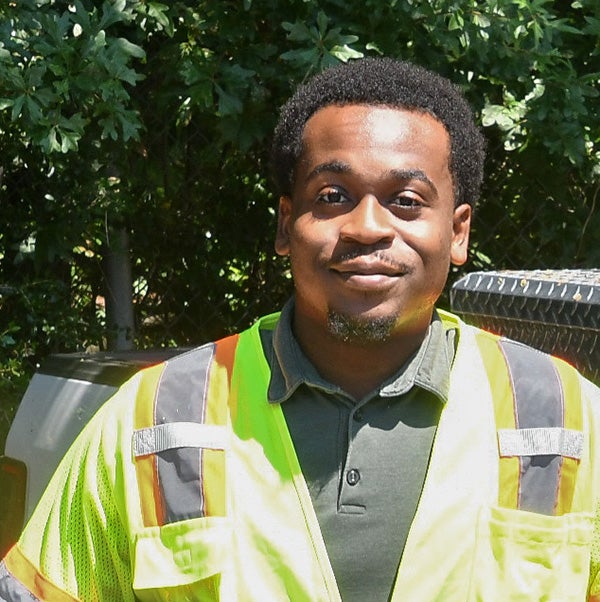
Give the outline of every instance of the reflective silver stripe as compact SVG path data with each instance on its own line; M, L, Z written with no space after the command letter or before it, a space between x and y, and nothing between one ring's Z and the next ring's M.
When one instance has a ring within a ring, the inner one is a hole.
M226 449L226 430L224 426L199 424L191 422L178 422L159 425L135 431L133 437L133 452L135 457L163 452L167 450L187 447L192 448L213 449L222 450Z
M553 427L549 428L505 429L498 430L498 439L501 457L521 456L557 455L580 459L583 451L583 433L575 430Z
M40 600L35 596L19 581L9 572L4 562L0 562L0 601L5 602L33 602Z
M517 428L562 427L563 423L564 403L561 383L550 356L513 341L501 340L500 344L508 364L514 393Z
M561 382L553 362L550 356L517 342L501 339L500 345L508 366L514 397L514 407L517 432L527 429L564 429L564 397ZM553 516L556 505L563 456L557 452L541 455L518 455L521 464L518 505L520 509ZM526 439L526 434L514 436Z
M166 363L156 394L155 409L155 426L183 422L203 423L205 419L205 410L210 366L214 358L215 346L213 342L185 354L175 357ZM165 515L162 517L165 524L204 516L205 509L203 489L202 448L188 446L168 448L157 453L156 466Z

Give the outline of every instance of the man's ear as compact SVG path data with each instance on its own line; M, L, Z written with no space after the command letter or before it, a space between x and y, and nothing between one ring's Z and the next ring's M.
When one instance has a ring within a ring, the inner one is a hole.
M462 265L467 261L468 255L468 248L472 209L469 204L462 204L455 208L453 216L453 235L451 249L451 263L456 266Z
M283 256L289 255L290 249L290 237L289 232L292 210L292 201L290 197L285 196L281 196L279 200L277 228L275 242L275 250L278 255Z

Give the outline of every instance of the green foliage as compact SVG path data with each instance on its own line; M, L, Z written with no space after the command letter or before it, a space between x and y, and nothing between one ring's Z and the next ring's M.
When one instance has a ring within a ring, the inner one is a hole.
M132 66L133 59L143 59L146 55L142 48L116 33L110 35L117 25L131 22L136 14L133 7L126 8L126 2L104 2L101 8L88 7L78 0L62 10L55 7L55 3L30 0L16 5L9 4L0 27L0 37L2 41L1 70L2 77L10 86L0 100L0 106L10 110L11 122L17 122L32 143L40 145L46 153L76 151L87 126L98 127L100 138L108 137L125 141L138 136L141 125L136 112L129 106L130 98L126 85L135 85L142 77Z
M475 225L471 267L591 267L600 264L600 214L596 210L600 169L600 8L596 0L553 3L547 0L365 0L357 4L338 0L180 0L167 3L133 0L90 1L20 0L0 4L0 139L2 178L0 185L0 282L16 291L0 300L0 366L28 357L33 363L48 352L104 346L102 259L110 230L125 224L131 235L139 341L142 345L187 344L203 341L250 322L255 315L276 308L290 291L289 275L271 251L276 204L268 178L267 146L278 108L298 81L334 63L376 54L406 58L444 73L465 91L481 119L489 144L488 179Z
M287 51L280 55L280 58L293 64L312 69L321 70L332 66L341 61L345 62L351 59L360 58L364 56L363 52L353 49L350 45L358 41L359 37L355 35L343 35L340 27L330 28L330 20L323 11L318 11L315 25L308 26L304 21L296 21L295 23L283 22L282 27L288 32L287 39L305 47Z

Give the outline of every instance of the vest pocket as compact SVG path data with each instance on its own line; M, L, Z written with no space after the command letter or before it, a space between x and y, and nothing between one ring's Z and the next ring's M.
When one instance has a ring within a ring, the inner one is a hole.
M586 598L589 569L591 540L593 528L591 514L575 513L558 516L548 516L512 509L494 507L482 509L478 525L477 540L471 578L469 602L532 602L580 602Z
M140 600L164 599L153 596L152 592L162 591L168 588L177 588L177 600L217 600L221 573L223 572L231 542L231 526L229 520L223 517L204 517L169 524L159 527L145 528L135 539L133 554L133 585Z

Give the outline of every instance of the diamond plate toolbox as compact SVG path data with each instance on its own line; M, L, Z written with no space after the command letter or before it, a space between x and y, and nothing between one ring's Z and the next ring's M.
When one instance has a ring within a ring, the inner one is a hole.
M462 277L451 287L450 298L452 311L460 316L467 322L509 338L520 341L563 358L575 366L589 379L600 385L600 269L584 270L565 270L497 271L475 272Z

